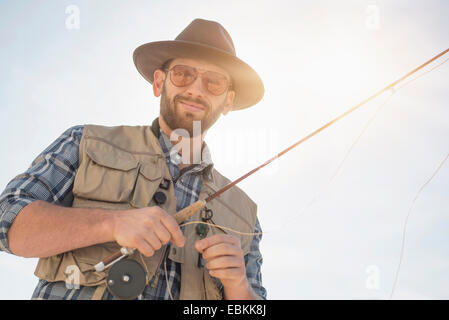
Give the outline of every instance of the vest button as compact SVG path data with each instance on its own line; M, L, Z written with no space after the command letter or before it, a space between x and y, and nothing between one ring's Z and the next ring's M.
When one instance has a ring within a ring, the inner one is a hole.
M163 192L159 191L154 194L153 198L156 203L156 204L160 205L165 203L167 198L166 196Z

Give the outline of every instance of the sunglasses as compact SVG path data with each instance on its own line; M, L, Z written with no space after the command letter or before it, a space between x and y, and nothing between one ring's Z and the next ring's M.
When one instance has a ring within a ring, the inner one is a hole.
M208 71L201 73L195 68L190 66L182 65L175 65L170 69L166 69L170 74L170 79L173 85L177 87L183 87L187 86L191 84L196 80L199 75L201 75L202 84L205 89L210 93L217 96L222 94L229 88L231 88L231 84L225 76L217 72Z

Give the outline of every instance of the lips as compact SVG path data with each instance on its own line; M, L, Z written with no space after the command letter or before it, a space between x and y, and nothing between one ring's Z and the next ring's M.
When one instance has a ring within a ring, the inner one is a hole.
M205 110L204 106L197 104L193 103L189 101L180 100L179 103L184 109L194 112L198 112L203 111Z

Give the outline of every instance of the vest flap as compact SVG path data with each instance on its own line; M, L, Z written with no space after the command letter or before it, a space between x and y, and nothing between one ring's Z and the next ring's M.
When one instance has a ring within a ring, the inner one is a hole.
M156 180L160 178L161 178L162 173L161 164L160 166L161 161L157 161L155 157L150 164L144 163L142 163L139 170L142 175L146 178L150 180Z
M86 143L86 153L89 157L92 160L96 163L103 166L115 169L126 171L136 168L138 164L138 162L131 153L121 150L103 142L91 139L88 139Z

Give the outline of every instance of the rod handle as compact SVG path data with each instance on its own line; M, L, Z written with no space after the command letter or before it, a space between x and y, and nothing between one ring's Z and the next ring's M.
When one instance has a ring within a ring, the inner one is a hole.
M174 217L178 224L180 224L184 221L189 218L194 214L201 209L206 205L206 201L202 200L199 200L187 207L177 212L174 216Z

